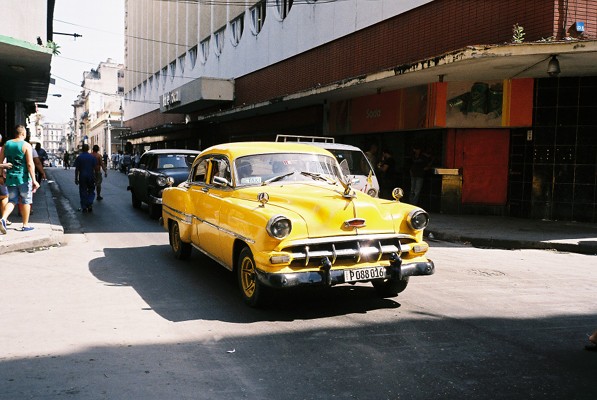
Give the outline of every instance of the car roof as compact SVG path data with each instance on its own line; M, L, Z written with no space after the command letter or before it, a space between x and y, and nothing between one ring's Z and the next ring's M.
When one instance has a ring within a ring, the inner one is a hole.
M180 154L197 155L201 152L197 150L179 149L152 149L154 150L149 150L142 154Z
M330 154L327 150L313 146L309 143L283 142L235 142L216 145L207 149L202 153L214 153L225 154L232 158L236 158L248 155L274 153L303 152L319 154L330 156Z
M358 147L346 144L337 143L321 142L309 142L309 144L327 149L340 150L346 150L357 151L361 152L362 150Z

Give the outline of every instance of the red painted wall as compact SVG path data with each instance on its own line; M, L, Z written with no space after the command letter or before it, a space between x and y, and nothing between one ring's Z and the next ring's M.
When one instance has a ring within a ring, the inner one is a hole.
M462 189L462 204L506 205L507 199L509 136L509 129L450 129L447 134L446 141L446 167L461 169L463 178Z

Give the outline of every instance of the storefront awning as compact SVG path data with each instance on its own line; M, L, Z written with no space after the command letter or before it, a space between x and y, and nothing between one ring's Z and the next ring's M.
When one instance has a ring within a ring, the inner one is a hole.
M50 69L52 50L43 46L6 36L0 35L0 99L7 102L42 102L46 101L50 79Z

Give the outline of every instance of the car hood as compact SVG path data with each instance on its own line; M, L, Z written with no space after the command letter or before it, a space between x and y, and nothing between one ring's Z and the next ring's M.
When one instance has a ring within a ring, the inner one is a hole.
M394 219L398 202L373 198L354 189L354 197L347 198L343 196L343 189L339 186L293 183L295 184L272 185L246 188L239 190L239 196L249 201L257 202L258 193L268 193L269 201L263 206L264 210L271 209L271 215L283 214L296 223L298 219L303 221L307 229L309 237L366 234L395 233L397 228L394 224ZM345 222L353 219L364 219L365 226L360 228L346 227Z

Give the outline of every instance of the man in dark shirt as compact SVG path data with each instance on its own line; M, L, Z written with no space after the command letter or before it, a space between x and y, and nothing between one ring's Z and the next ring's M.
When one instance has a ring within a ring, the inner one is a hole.
M424 182L425 172L430 169L432 160L428 155L423 152L420 146L414 146L413 149L410 171L411 183L411 188L409 202L414 205L418 205Z
M82 212L92 212L92 207L95 197L95 168L97 164L97 159L89 153L89 145L85 143L82 147L82 152L77 157L74 163L75 169L75 184L79 185L79 190L81 209Z

